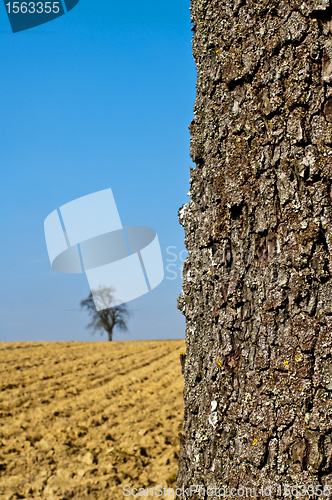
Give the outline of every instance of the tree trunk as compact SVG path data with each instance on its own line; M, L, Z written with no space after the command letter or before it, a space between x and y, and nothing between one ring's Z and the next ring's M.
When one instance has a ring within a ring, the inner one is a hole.
M251 497L256 492L238 488L255 488L258 498L287 496L287 485L303 485L299 492L305 493L305 488L332 484L332 366L331 349L332 325L331 254L332 250L331 201L332 123L332 11L329 0L282 1L266 0L190 0L194 35L193 46L198 75L194 118L191 125L191 156L196 165L191 171L191 200L179 212L189 256L184 266L183 291L179 298L179 306L186 318L187 353L183 362L184 384L184 434L182 438L177 487L202 486L201 490L191 490L193 499L217 498L209 488L225 488L226 498Z

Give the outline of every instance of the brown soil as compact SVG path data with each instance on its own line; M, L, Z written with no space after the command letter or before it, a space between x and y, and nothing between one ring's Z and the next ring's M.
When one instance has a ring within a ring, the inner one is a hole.
M178 435L182 428L183 408L182 396L183 386L179 357L185 346L184 341L153 341L149 342L45 343L0 343L0 499L33 498L62 499L123 499L123 485L145 488L158 485L174 487L179 448ZM161 498L174 498L166 495Z

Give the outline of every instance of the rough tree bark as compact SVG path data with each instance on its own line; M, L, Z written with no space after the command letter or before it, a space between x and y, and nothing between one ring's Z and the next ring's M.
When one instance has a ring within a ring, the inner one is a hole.
M329 0L221 0L192 0L193 49L198 75L194 118L191 125L191 156L196 165L191 171L191 201L179 210L180 221L185 228L185 240L189 256L184 266L183 291L179 298L179 307L185 315L187 351L182 360L185 381L184 400L184 435L181 439L178 488L199 485L207 487L256 488L258 498L270 496L259 492L261 487L271 487L272 497L285 496L285 484L332 485L332 293L331 284L332 262L331 190L332 138L332 12ZM192 490L192 498L207 498L207 492ZM233 499L242 497L233 490Z

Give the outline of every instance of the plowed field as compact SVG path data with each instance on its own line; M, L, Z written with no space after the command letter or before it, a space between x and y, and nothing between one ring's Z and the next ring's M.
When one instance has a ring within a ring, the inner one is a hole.
M182 428L183 406L182 400L183 382L178 354L185 349L185 341L152 341L148 342L40 343L0 343L0 499L28 498L67 499L123 499L123 485L145 488L158 485L173 487L179 450L178 435ZM161 498L173 498L166 495Z

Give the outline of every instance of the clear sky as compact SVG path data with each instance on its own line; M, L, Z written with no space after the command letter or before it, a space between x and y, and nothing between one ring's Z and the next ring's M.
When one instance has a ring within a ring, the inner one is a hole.
M190 0L129 0L122 2L111 0L81 0L74 9L56 20L29 30L12 34L3 3L0 9L1 78L0 148L1 156L0 200L1 206L1 265L0 341L73 340L77 341L106 340L106 336L93 335L85 328L89 317L79 310L79 301L89 295L89 286L85 275L55 273L50 266L44 236L44 219L56 208L79 197L107 188L112 189L123 225L149 225L157 231L164 259L165 279L158 287L142 297L128 303L134 314L129 323L129 334L117 333L114 340L185 338L185 321L176 307L176 299L181 290L180 253L184 248L184 232L178 222L177 212L180 206L188 201L190 159L188 126L193 116L196 73L191 49Z

